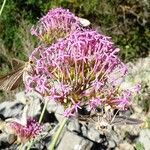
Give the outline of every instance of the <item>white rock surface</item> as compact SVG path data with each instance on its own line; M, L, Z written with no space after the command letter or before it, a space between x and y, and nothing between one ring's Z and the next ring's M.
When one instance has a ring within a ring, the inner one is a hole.
M79 136L72 132L66 131L63 136L60 143L56 149L57 150L91 150L91 149L93 145L94 144L90 141Z
M138 141L143 144L143 145L145 149L146 150L150 150L150 129L144 129L140 131L140 135Z

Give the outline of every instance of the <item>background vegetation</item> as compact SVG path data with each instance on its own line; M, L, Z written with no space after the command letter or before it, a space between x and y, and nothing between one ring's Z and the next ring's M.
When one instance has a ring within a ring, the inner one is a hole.
M148 55L150 48L150 41L149 43L150 35L150 0L51 0L10 0L7 1L0 19L0 75L8 72L12 68L11 63L11 58L15 57L23 60L27 60L27 55L32 51L37 44L36 39L30 35L30 27L37 22L40 17L47 13L49 9L57 7L61 7L69 9L77 15L81 17L89 19L92 24L92 26L104 34L112 37L112 39L121 49L120 56L125 62L133 60L139 57L145 57ZM1 0L0 7L2 4Z

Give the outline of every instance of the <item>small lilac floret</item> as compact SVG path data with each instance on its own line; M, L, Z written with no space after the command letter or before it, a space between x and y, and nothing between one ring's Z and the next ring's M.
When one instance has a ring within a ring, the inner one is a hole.
M137 84L133 87L132 87L131 91L134 92L139 93L141 89L141 84Z
M101 102L100 98L92 98L89 102L90 109L94 109L98 108L98 107L101 103Z
M72 107L68 107L64 112L63 115L68 118L74 116L74 113Z

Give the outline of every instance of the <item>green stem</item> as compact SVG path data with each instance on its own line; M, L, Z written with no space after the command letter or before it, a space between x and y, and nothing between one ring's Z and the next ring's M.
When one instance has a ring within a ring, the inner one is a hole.
M31 140L28 145L27 150L31 150L30 149L33 143L33 140Z
M42 120L47 106L48 102L48 100L46 100L41 114L38 122L41 123Z
M53 138L52 137L52 141L48 149L50 150L54 150L54 148L62 131L68 119L66 117L60 124L60 125Z
M48 100L46 100L43 108L38 122L41 123L42 120L46 109L47 103L48 105ZM27 150L31 150L30 149L32 145L34 141L35 143L35 140L31 140L27 148Z
M6 0L4 0L2 6L0 10L0 17L1 15L3 10L6 2Z
M23 146L23 143L19 146L19 150L22 150Z

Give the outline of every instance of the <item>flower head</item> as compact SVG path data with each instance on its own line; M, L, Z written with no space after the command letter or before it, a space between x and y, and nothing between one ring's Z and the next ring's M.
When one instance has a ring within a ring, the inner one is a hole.
M24 126L16 122L9 122L9 126L10 128L14 135L15 134L17 136L18 140L18 142L26 142L32 138L33 138L39 134L42 130L42 126L37 122L33 119L29 118L28 120L27 118L27 124L28 125Z
M34 50L29 58L35 62L35 71L33 75L31 73L31 78L35 79L37 77L38 79L34 80L33 84L31 83L25 87L28 89L33 89L42 94L53 98L52 99L64 105L66 109L65 116L70 116L79 109L86 103L92 108L99 107L101 103L107 104L105 103L111 104L111 100L116 98L116 96L122 94L117 90L123 80L122 79L126 73L126 67L120 60L117 56L119 49L114 46L109 37L100 34L95 31L88 30L76 31L71 34L66 38L46 48L40 47ZM117 104L120 105L120 103Z
M62 38L64 38L77 29L79 29L80 25L79 19L73 13L69 12L70 11L65 9L59 8L54 8L56 9L52 9L44 16L38 21L37 25L31 28L31 34L36 36L43 41L48 44L51 44L57 41Z

